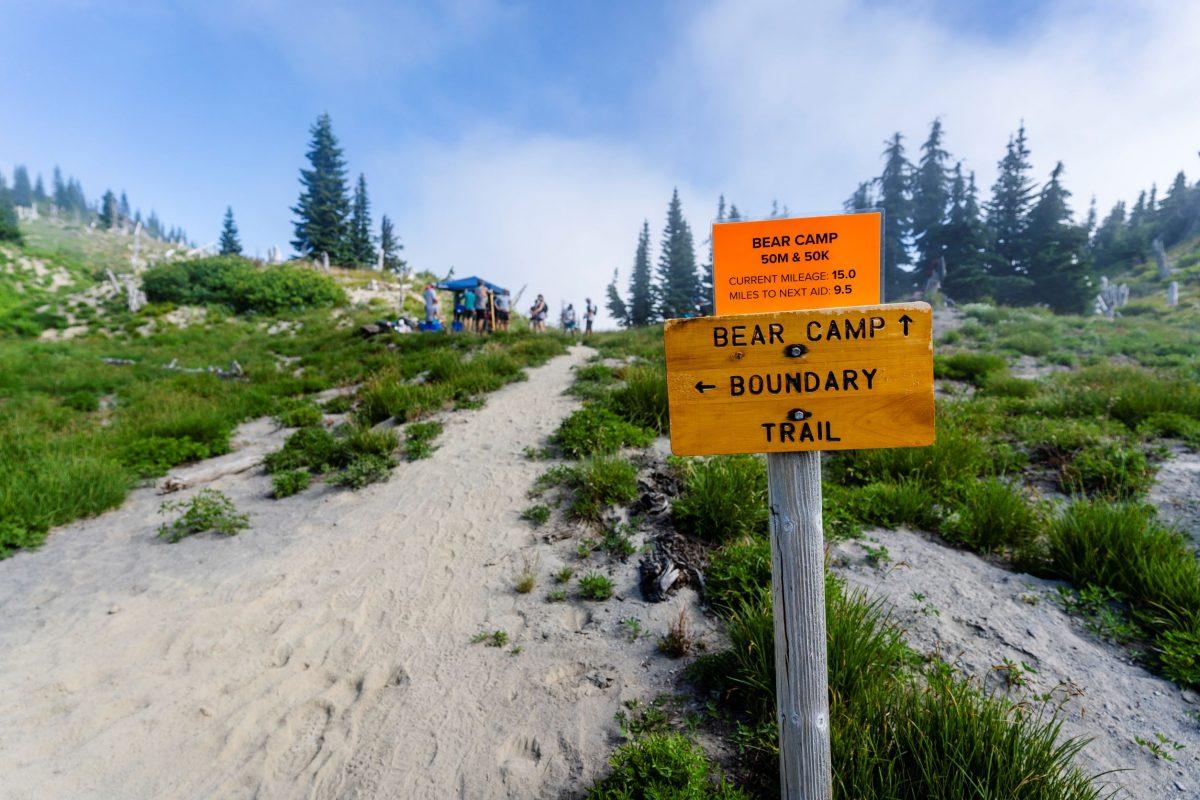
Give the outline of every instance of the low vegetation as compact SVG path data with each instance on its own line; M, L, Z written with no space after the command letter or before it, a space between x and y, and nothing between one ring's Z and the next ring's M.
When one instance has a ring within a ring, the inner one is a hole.
M200 489L189 501L168 501L160 507L160 514L168 514L177 511L183 511L176 519L159 527L158 536L173 544L186 537L201 533L212 532L220 535L231 536L248 527L248 517L237 512L231 500L221 492L210 488Z
M290 264L260 265L239 256L215 256L158 265L147 270L142 277L143 288L150 302L183 305L224 305L236 313L256 313L267 314L343 304L346 299L345 292L333 278L308 267Z

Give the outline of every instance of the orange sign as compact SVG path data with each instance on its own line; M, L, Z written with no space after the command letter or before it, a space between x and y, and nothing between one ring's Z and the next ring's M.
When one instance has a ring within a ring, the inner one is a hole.
M677 456L926 446L934 441L934 409L931 308L927 303L902 304L667 320L664 330L672 450Z
M866 212L815 217L774 219L758 221L715 223L712 229L715 315L724 315L868 305L881 303L881 262L882 212Z

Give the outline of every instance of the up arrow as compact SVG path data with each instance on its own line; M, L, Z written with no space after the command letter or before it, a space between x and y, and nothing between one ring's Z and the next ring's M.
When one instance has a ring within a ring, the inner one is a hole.
M696 390L702 394L707 390L716 388L716 384L706 384L701 380L695 384Z
M903 328L903 335L907 336L909 332L909 325L914 321L909 315L905 314L898 319Z

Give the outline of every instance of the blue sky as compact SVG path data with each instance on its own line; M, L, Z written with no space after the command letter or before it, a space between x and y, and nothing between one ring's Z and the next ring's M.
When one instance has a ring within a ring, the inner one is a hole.
M1044 174L1062 157L1080 211L1094 192L1104 206L1156 180L1162 185L1181 167L1199 176L1200 9L1155 0L967 2L948 0L706 0L702 2L356 3L268 0L175 3L7 0L0 9L0 171L22 162L48 175L54 164L79 177L91 197L110 186L206 243L215 239L225 205L232 205L250 253L287 243L309 126L320 112L329 111L353 172L367 174L375 216L390 214L417 267L483 274L556 300L599 299L614 267L626 278L638 227L647 216L656 237L672 187L678 186L701 244L719 192L760 216L776 197L796 213L835 211L857 181L876 173L882 139L899 128L915 151L932 117L942 115L950 149L988 184L1007 137L1023 117L1028 127L1037 171Z

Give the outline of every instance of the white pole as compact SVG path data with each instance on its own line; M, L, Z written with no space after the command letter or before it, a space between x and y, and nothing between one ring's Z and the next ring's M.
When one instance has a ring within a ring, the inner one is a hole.
M767 454L771 546L777 704L777 719L779 730L781 797L785 800L832 800L832 783L828 691L821 469L819 452Z

